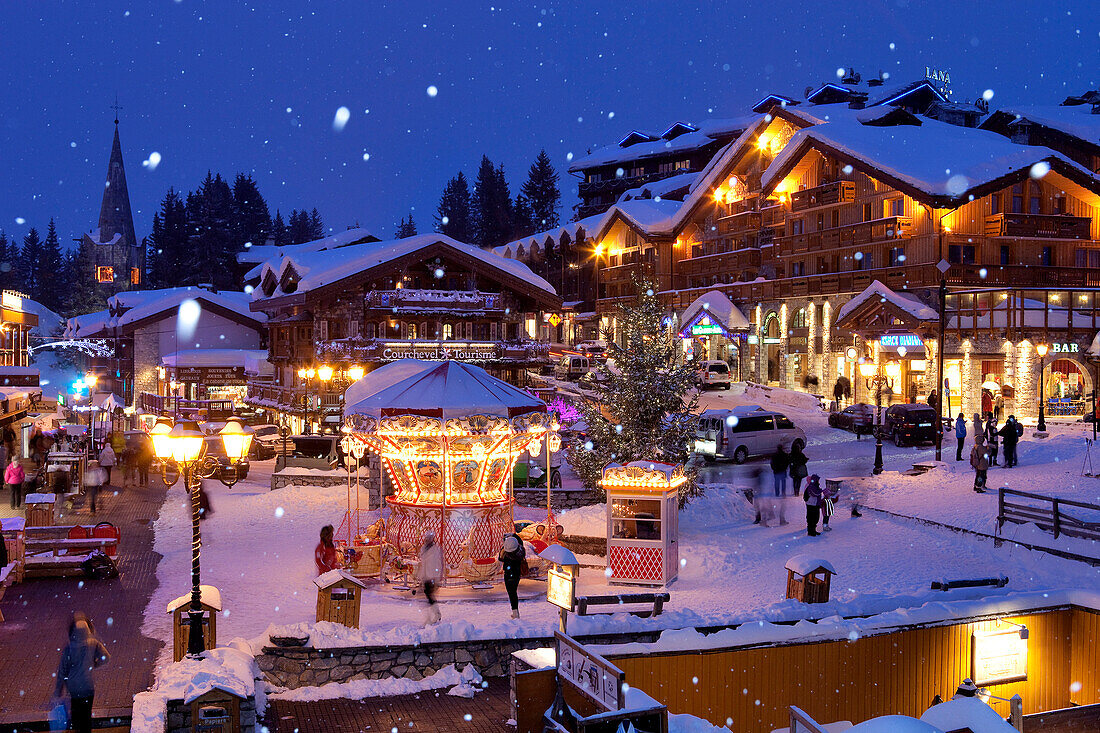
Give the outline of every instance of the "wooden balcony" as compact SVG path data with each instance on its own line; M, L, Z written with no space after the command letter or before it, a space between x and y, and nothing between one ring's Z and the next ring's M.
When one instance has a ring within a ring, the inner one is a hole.
M708 239L725 235L741 233L760 229L762 218L761 211L745 211L719 218L714 221L713 229L708 228L704 235Z
M366 295L366 308L384 309L390 312L424 312L433 311L471 313L469 312L503 311L512 304L501 294L476 291L460 291L409 289L396 289L398 290L372 291Z
M262 407L272 407L285 410L302 412L308 406L316 411L319 402L321 410L340 411L343 407L343 390L337 391L330 385L326 390L321 391L317 388L295 387L288 387L263 380L248 381L247 403ZM342 385L343 389L348 385Z
M791 193L791 212L800 211L820 206L854 202L855 198L856 187L854 181L842 180L820 185L812 188Z
M914 225L910 217L889 217L882 219L808 233L779 237L775 240L778 245L777 255L782 257L807 252L811 252L890 241L909 237Z
M1021 214L1008 214L1002 213L985 217L984 235L988 237L1053 238L1060 239L1090 239L1091 218L1063 215Z

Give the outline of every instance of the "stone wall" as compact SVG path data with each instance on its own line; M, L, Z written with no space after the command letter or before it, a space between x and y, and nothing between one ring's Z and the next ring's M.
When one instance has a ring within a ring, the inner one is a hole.
M322 473L315 471L304 470L300 473L291 468L272 473L270 481L271 490L280 489L290 485L323 487L344 486L348 485L348 474L343 471L334 471L330 473ZM369 507L378 508L380 504L380 494L377 476L372 477L361 474L359 480L360 489L365 499L369 495Z
M166 733L189 733L193 730L191 718L191 706L180 699L167 701ZM255 699L252 695L240 702L240 733L255 733L257 729L257 719Z
M606 556L607 552L607 538L576 535L563 535L560 539L560 543L565 547L578 555Z
M551 506L555 512L573 509L600 503L604 501L601 491L588 489L559 489L551 491ZM524 489L516 488L513 493L518 505L528 507L545 508L546 502L546 489Z

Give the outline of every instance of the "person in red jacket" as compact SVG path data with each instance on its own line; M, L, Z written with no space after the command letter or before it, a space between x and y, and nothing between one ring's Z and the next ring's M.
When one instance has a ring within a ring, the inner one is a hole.
M338 552L333 542L334 528L330 525L325 525L320 532L320 541L315 550L315 561L317 569L319 575L339 567Z

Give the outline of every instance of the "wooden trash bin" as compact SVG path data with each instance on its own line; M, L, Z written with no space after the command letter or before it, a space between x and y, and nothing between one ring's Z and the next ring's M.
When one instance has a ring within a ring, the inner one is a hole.
M344 570L334 569L315 578L314 582L318 589L316 621L329 621L342 624L350 628L358 628L360 619L361 590L366 587L365 583Z
M245 699L236 694L216 687L190 701L191 731L206 733L242 733L241 718L241 704Z
M826 603L829 599L831 576L837 573L829 561L808 555L796 555L787 561L785 568L788 572L787 589L786 597L808 603Z
M169 603L166 612L173 615L173 651L174 661L179 661L186 657L190 633L190 615L191 593L187 593ZM217 615L222 609L222 601L218 589L209 585L200 585L201 604L203 619L203 634L204 648L208 650L216 648L216 623Z
M21 517L5 517L0 520L0 534L7 550L8 562L14 565L9 578L10 582L15 583L22 582L24 578L25 566L25 534L26 520Z
M55 525L55 512L57 495L53 493L30 493L25 498L26 527L42 527Z

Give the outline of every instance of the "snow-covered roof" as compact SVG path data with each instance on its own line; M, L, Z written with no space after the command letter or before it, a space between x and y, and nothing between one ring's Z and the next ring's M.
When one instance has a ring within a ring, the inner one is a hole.
M580 561L572 551L559 544L549 544L543 551L539 553L539 557L563 566L568 565L580 565Z
M167 367L247 367L250 359L255 360L266 361L268 352L264 350L232 349L190 349L173 352L161 357L161 364Z
M997 111L1018 118L1009 125L1025 120L1069 135L1096 145L1100 145L1100 114L1092 114L1090 104L1069 106L1016 106L1003 108Z
M823 569L835 575L837 572L834 567L828 560L815 556L807 554L799 554L788 559L784 568L804 576L809 574L819 569Z
M402 359L373 370L349 387L344 394L345 416L364 415L378 418L384 415L417 414L437 416L444 418L484 415L510 417L530 412L545 411L545 403L525 392L493 376L478 366L458 361L424 361L412 359Z
M381 239L365 228L353 228L320 239L304 243L290 245L256 244L246 248L237 254L237 261L243 264L247 263L260 264L275 257L285 254L329 250L363 242L369 239Z
M580 237L589 235L595 231L604 217L604 212L572 222L567 223L555 229L539 232L494 248L493 252L503 257L510 258L517 257L518 247L522 246L528 251L532 245L542 246L549 238L559 243L567 234L571 242L577 242Z
M261 280L271 274L279 284L270 297L260 287L253 291L252 298L257 300L284 295L281 279L288 268L292 268L298 278L294 292L299 293L330 285L357 273L409 255L436 244L442 244L519 279L540 290L556 296L554 288L544 279L537 275L525 264L456 240L442 234L431 233L402 239L355 244L337 249L301 253L295 252L265 262L262 266Z
M876 279L863 291L845 303L837 313L835 321L840 322L849 314L858 307L869 300L876 298L889 302L920 320L937 320L939 316L936 310L922 303L910 295L896 292Z
M211 585L200 585L200 599L202 604L219 611L223 608L220 592L217 588ZM180 608L190 604L192 595L188 593L175 599L168 604L166 612L169 614Z
M590 168L617 163L623 163L680 152L689 152L703 147L712 143L717 139L738 134L756 119L756 115L733 118L706 120L692 126L696 127L697 131L678 134L670 139L660 138L650 142L637 142L624 148L617 144L600 147L591 153L576 160L569 166L568 171L575 172ZM665 133L673 132L676 126L672 125Z
M848 733L944 733L943 730L923 721L904 715L886 715L867 720L848 729Z
M680 319L681 327L687 326L701 311L705 310L727 330L746 329L751 328L748 320L736 305L723 293L719 291L710 291L700 296L687 307Z
M105 330L110 318L109 312L105 309L100 311L74 317L67 319L64 335L68 338L86 338L100 336L106 336Z
M320 589L325 589L343 580L348 581L363 588L367 587L365 583L349 573L341 569L333 569L322 574L314 579L314 584Z
M765 192L771 192L800 161L809 147L827 150L853 161L874 177L890 179L916 197L963 201L975 188L1015 173L1026 172L1038 162L1057 163L1087 177L1093 175L1063 156L1045 147L1018 145L995 133L984 130L961 127L927 119L919 126L906 125L882 127L865 125L848 117L799 130L770 164L762 176L761 185Z
M627 190L619 198L620 202L636 199L646 199L667 198L671 195L681 190L688 190L698 177L698 173L686 172L681 173L633 188Z
M953 731L967 728L974 733L1015 733L1015 729L990 706L977 697L957 697L932 706L920 716L920 720L945 731Z
M186 300L211 303L227 309L248 320L258 323L266 321L266 314L250 312L249 307L251 296L247 293L236 291L224 291L214 292L201 288L173 288L157 291L144 291L141 299L128 301L137 303L116 318L111 325L115 327L124 327L143 319L177 307Z

